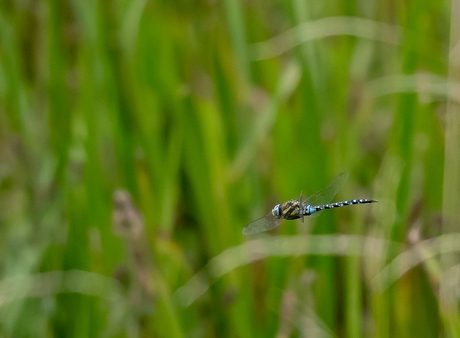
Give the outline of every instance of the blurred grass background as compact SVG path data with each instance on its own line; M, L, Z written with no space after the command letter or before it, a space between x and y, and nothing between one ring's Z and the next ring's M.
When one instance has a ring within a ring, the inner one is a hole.
M458 263L460 210L460 87L458 2L410 1L186 1L10 1L0 1L0 332L5 337L460 337L460 267ZM247 223L267 213L278 202L313 193L342 171L349 171L350 178L336 199L375 198L380 203L332 210L304 223L286 222L272 233L245 239L240 232ZM122 201L114 206L113 195L117 190Z

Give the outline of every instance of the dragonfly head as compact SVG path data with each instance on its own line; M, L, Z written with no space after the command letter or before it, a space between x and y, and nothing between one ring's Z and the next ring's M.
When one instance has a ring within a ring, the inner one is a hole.
M278 204L274 206L272 210L272 215L277 218L278 218L278 219L282 217L281 206L282 205Z

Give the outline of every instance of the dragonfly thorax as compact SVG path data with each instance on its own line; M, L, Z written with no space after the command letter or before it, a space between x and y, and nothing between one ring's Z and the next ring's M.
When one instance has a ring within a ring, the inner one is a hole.
M304 216L302 215L303 207L302 202L296 199L291 200L284 203L275 205L275 206L272 210L272 214L275 218L280 219L285 219L290 220L297 219Z
M282 213L281 206L282 205L278 204L274 206L271 212L273 216L277 218L278 219L282 218Z

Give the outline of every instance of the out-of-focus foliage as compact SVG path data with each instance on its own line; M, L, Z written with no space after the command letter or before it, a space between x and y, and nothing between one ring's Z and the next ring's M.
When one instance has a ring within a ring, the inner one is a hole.
M458 237L460 218L460 137L458 41L458 15L447 2L411 1L175 1L120 0L116 1L9 1L0 2L0 336L5 337L452 337L460 336ZM337 199L376 198L380 203L331 210L305 222L287 221L272 232L247 239L241 232L244 225L268 212L277 203L314 193L342 170L351 175Z

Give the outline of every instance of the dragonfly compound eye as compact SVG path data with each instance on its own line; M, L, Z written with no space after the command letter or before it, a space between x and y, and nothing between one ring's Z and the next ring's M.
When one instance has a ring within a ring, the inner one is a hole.
M278 204L277 205L276 204L272 210L272 215L279 219L280 217L281 219L281 206L282 205Z

